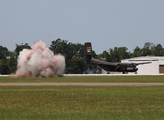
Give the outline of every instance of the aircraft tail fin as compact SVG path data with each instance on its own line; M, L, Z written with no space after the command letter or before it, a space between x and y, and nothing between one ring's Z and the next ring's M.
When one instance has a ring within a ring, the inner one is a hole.
M90 42L86 42L84 45L84 51L83 55L84 53L83 57L85 61L86 60L87 63L90 62L91 58L92 60L92 46Z

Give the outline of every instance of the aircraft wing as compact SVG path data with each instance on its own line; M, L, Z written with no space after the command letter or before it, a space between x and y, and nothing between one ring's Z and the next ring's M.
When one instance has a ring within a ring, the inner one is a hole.
M91 63L99 65L103 65L114 66L112 67L117 66L118 66L119 63L115 62L109 62L105 61L92 58L90 62Z
M151 62L144 62L140 63L132 63L135 64L136 66L140 65L147 64L153 63Z

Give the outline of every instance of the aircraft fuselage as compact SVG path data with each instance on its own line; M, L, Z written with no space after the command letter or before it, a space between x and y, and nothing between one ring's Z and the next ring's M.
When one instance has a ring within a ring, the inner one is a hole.
M124 72L135 72L139 69L134 65L132 64L128 64L124 63L126 64L122 63L120 64L117 65L119 66L115 66L101 65L102 64L98 65L103 68L103 69L107 71L111 71Z

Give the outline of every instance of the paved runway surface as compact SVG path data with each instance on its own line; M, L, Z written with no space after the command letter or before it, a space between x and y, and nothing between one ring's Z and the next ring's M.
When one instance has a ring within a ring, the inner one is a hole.
M101 82L93 82L95 83L88 82L90 83L84 82L86 83L82 82L68 82L70 83L64 82L44 82L42 83L0 83L0 86L164 86L164 83L111 83L107 82L109 83Z

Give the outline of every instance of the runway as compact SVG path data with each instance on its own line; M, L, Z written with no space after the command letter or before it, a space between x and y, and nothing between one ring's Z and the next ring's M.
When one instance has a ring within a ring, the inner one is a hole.
M116 82L118 83L114 82L48 82L32 83L34 82L30 83L30 82L25 83L21 82L23 83L17 83L13 82L15 83L0 83L0 86L164 86L164 83L160 82L162 83L154 83L150 82L152 83L132 82ZM88 76L138 76L138 74L64 74L63 76L69 77L73 77ZM13 77L14 75L0 75L0 77L11 77L11 76ZM164 75L164 74L155 74L158 75ZM152 76L154 76L153 74Z
M70 77L76 77L89 76L164 76L164 74L160 73L162 74L64 74L61 76ZM0 75L0 77L15 77L15 75Z
M101 82L43 82L39 83L0 83L0 86L164 86L164 83L131 83L133 82L129 83L131 82L127 83L119 83L121 82L117 83Z

